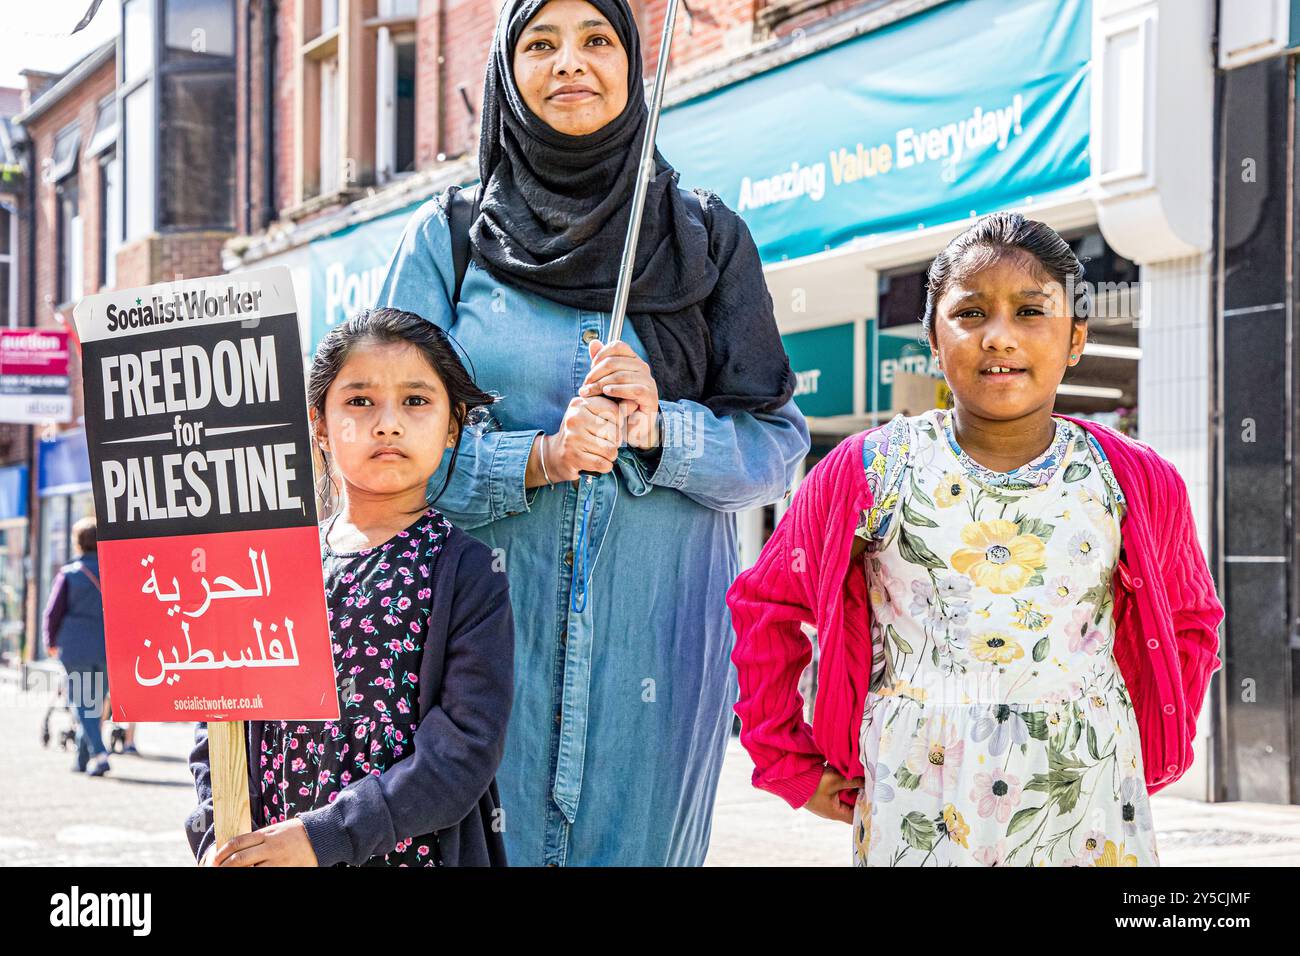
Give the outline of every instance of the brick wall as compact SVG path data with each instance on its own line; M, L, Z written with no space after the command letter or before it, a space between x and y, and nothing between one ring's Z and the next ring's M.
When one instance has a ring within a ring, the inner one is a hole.
M278 0L276 26L276 79L274 148L276 167L276 204L281 210L292 203L294 184L294 134L297 124L294 114L295 94L293 83L295 50L299 40L296 34L296 5L304 0ZM254 114L254 129L260 124L262 102L257 100Z
M742 51L752 45L755 36L754 23L756 11L764 5L763 0L688 0L692 15L679 3L670 61L670 72L689 68L693 72ZM641 33L647 78L657 69L658 55L668 0L633 0Z
M444 152L449 156L478 152L477 128L481 110L484 73L498 9L496 0L446 0L445 22L446 34L443 46L445 86L443 100L445 113L442 125ZM474 111L472 116L467 112L459 90L463 86Z
M160 282L218 274L223 272L220 255L222 246L231 236L226 232L187 232L151 235L125 245L119 251L117 261L117 287L124 288Z
M437 4L421 3L416 31L416 54L418 67L416 77L416 132L415 155L417 169L426 169L436 164L438 155L442 149L441 122L443 111L440 86L441 66L438 61L441 54L442 38L440 34L441 18Z
M35 207L36 248L35 252L36 288L35 302L26 304L29 312L23 313L23 320L34 319L33 324L41 327L58 326L54 310L62 304L58 291L58 199L54 184L44 182L42 172L52 154L57 134L74 122L79 125L81 154L76 172L79 194L79 208L82 221L83 285L74 298L97 291L102 283L99 265L101 210L99 206L100 170L97 159L83 154L93 134L99 101L115 89L115 65L111 58L77 88L26 127L35 147L36 202ZM70 309L64 309L67 318L71 319Z
M787 37L798 31L806 30L822 20L842 14L854 8L866 5L863 0L828 0L824 4L780 22L771 32L776 36ZM877 6L880 0L876 0Z
M439 153L447 159L476 154L484 69L501 0L421 0L416 27L418 56L416 122L417 168L424 170L437 166ZM754 22L760 11L773 5L773 0L693 0L691 16L679 6L671 66L675 74L699 72L753 47L762 37ZM301 42L296 29L296 6L319 0L279 0L276 6L277 30L274 153L277 204L282 212L294 204L294 135L299 119L295 114L294 59ZM631 0L641 34L646 77L654 76L667 0ZM240 16L250 6L258 12L247 38L253 65L252 132L254 153L262 152L261 37L261 5L271 0L243 0ZM777 25L773 33L783 36L855 7L876 3L880 0L830 0ZM254 206L261 202L260 158L252 161ZM238 124L242 170L244 124L242 111ZM241 185L238 201L241 212L246 198ZM296 217L307 221L326 210ZM259 232L261 225L255 214L255 228L246 231Z

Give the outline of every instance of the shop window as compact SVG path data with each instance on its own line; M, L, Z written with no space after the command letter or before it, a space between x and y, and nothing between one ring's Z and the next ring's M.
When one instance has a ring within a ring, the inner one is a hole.
M887 274L881 277L879 287L879 301L878 310L880 327L884 329L901 327L920 323L923 317L926 297L926 271L913 269L902 273Z
M415 167L415 117L416 47L414 34L391 35L387 27L380 27L377 40L377 113L376 136L377 174L380 181L387 181L399 174L413 171Z
M154 228L155 188L154 165L155 132L153 123L152 86L149 82L143 82L122 98L124 120L123 145L125 161L124 174L125 202L125 239L132 240L148 235Z
M1063 235L1083 264L1093 306L1088 318L1088 344L1080 363L1068 369L1058 392L1057 411L1096 417L1118 427L1130 428L1135 421L1137 394L1137 370L1140 357L1136 327L1141 311L1138 267L1109 248L1098 228ZM868 408L888 411L895 404L888 386L898 366L885 367L902 352L914 366L917 356L930 354L922 338L921 322L926 301L926 262L883 274L879 281L878 320L868 331ZM879 356L880 368L872 370L872 355Z
M235 56L234 25L229 2L206 0L167 0L163 56L167 61L208 62L215 58L229 58Z
M228 146L236 121L235 88L226 72L209 73L186 70L163 74L162 80L162 107L167 118L166 133L159 159L165 188L161 197L160 222L161 227L210 228L230 228L233 223L235 152Z
M133 240L159 230L233 229L235 190L235 111L234 0L130 0L123 6L123 26L119 49L122 177L125 239Z
M78 185L75 177L70 177L59 184L56 190L58 217L57 233L58 241L58 299L60 303L70 303L80 298L83 290L83 234Z
M95 130L86 151L87 157L97 157L99 171L98 186L99 216L98 255L98 280L100 288L111 288L115 283L115 260L122 236L122 205L120 165L117 158L117 99L111 95L100 103Z
M0 660L13 665L20 650L25 627L24 616L25 579L24 567L27 549L27 522L25 518L0 519Z

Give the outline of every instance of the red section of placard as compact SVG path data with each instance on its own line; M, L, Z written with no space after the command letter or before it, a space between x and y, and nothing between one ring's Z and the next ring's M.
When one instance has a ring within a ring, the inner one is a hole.
M110 690L115 720L160 721L279 719L322 720L338 718L338 701L319 561L320 545L316 526L281 529L99 541Z

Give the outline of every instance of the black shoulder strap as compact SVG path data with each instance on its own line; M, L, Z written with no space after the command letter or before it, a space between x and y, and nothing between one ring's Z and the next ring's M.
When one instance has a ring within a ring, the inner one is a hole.
M469 230L477 216L478 208L478 190L477 186L467 191L458 186L450 186L449 190L448 209L448 217L455 277L452 301L454 305L459 301L461 289L468 266L470 255L470 245Z

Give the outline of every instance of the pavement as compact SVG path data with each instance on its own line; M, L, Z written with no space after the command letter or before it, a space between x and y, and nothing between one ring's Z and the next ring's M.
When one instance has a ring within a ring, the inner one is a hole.
M715 807L712 840L706 866L774 865L779 866L851 866L851 827L819 818L807 811L793 811L782 799L751 787L752 763L735 737L729 743ZM1157 794L1150 798L1158 851L1163 866L1300 866L1300 806L1233 802L1216 804Z
M41 692L19 692L10 672L0 671L0 806L0 866L54 865L67 866L193 866L182 823L194 805L193 787L186 760L192 736L192 723L138 724L137 745L143 757L111 756L111 772L99 779L70 772L74 752L60 749L56 739L44 747L39 737L50 699ZM751 762L735 738L728 748L716 805L711 848L706 865L848 866L851 861L849 827L790 809L782 800L750 786ZM1161 859L1166 866L1300 866L1300 806L1239 803L1211 804L1158 794L1151 801ZM54 714L52 730L71 725L66 714Z
M40 692L18 693L14 681L0 679L0 779L5 785L0 788L0 866L163 866L194 865L182 824L196 802L187 757L193 734L193 723L139 724L135 743L144 757L110 756L110 772L96 779L71 771L76 747L59 748L59 731L74 724L67 712L56 712L49 721L54 737L48 746L41 746L41 729L51 698Z

